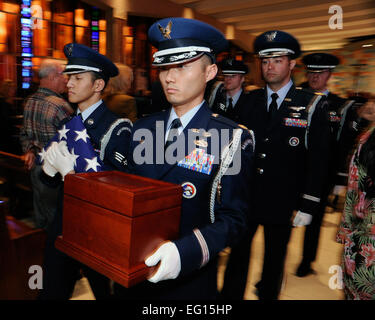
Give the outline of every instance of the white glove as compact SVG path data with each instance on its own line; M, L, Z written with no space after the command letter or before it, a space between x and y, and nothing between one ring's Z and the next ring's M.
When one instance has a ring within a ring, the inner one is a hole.
M52 165L52 163L48 161L46 157L45 157L43 161L43 165L42 166L43 171L49 176L53 177L55 176L57 172L56 168ZM52 143L48 148L46 151L46 155L47 154L53 145L57 145L57 142L52 142Z
M340 185L335 185L332 192L334 196L335 195L340 196L345 196L346 192L346 186Z
M305 226L310 224L312 220L312 215L299 211L298 211L293 221L293 226L296 227L301 226Z
M159 247L155 253L150 256L145 260L145 264L149 267L154 266L160 261L160 265L158 269L154 275L147 280L154 283L164 280L175 279L179 274L181 270L181 261L178 249L174 243L169 241Z
M59 143L60 144L51 145L46 155L46 159L51 163L62 176L62 180L64 180L65 175L72 171L74 171L74 160L67 148L65 140Z

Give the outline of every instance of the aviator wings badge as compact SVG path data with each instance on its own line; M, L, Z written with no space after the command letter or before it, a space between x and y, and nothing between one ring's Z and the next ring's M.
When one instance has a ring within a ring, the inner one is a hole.
M168 25L164 28L159 24L158 25L159 29L161 33L165 39L171 39L170 35L172 26L172 21L169 21Z
M271 42L274 41L275 37L276 39L277 31L272 32L268 33L265 35L267 39L267 41Z

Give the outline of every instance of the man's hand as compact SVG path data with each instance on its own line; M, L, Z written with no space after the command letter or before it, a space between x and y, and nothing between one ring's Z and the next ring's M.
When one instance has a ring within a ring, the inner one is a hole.
M50 148L48 149L45 157L45 161L48 161L61 175L63 180L67 173L74 173L74 160L68 150L65 141L63 141L58 144L51 144Z
M24 163L27 169L30 170L33 168L35 161L35 156L34 152L30 150L25 154L24 155L23 160L24 158Z
M154 275L147 280L154 283L164 280L175 279L179 274L181 270L181 262L179 252L176 246L173 242L169 241L159 247L155 253L150 256L145 260L145 264L149 267L154 266L160 261L160 265L158 269Z
M298 211L293 221L293 225L294 227L305 226L310 224L312 220L312 215L299 211Z

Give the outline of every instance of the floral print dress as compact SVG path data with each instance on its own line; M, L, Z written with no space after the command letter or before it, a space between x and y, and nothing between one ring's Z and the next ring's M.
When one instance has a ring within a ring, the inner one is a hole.
M344 210L337 235L337 241L345 245L342 258L343 280L346 299L363 300L375 299L375 212L374 181L367 174L366 170L359 162L359 155L363 145L374 131L375 126L361 136L358 147L353 156L350 164L349 173L349 179Z

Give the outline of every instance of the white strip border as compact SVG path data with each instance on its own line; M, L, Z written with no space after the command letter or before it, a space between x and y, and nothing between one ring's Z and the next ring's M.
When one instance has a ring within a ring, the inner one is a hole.
M203 52L211 52L211 49L207 47L197 46L190 46L186 47L181 47L166 49L158 51L154 53L153 58L166 55L178 53L194 51Z
M302 197L302 198L315 202L320 203L321 199L307 194L303 194Z
M206 265L208 263L209 259L209 250L206 242L204 238L199 229L194 229L193 231L201 247L202 253L202 259L200 267L202 267Z
M68 65L65 67L65 71L66 71L70 69L79 69L89 71L101 72L102 70L98 68L88 66L78 65Z

